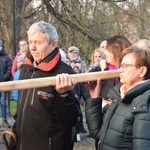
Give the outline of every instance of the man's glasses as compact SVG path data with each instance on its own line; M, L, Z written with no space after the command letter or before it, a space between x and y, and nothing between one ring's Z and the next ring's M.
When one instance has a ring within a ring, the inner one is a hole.
M26 44L22 44L18 45L21 47L22 46L27 46L29 44L24 43Z
M127 68L132 66L137 67L137 66L133 64L128 64L124 63L120 65L119 68L121 69L125 69L126 71Z
M77 52L75 51L70 51L69 53L77 54Z

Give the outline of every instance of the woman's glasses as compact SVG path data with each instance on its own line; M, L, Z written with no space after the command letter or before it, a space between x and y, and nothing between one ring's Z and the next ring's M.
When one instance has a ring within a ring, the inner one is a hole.
M132 64L128 64L124 63L120 65L119 68L121 69L125 69L125 71L128 67L132 67L132 66L136 67L136 65Z

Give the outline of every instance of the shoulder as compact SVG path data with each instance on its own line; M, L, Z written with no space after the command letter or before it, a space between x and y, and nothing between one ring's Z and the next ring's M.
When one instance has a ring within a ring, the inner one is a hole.
M59 62L54 69L55 70L60 73L66 73L71 74L75 74L75 71L70 67L72 66L70 66L64 62L63 61L59 61Z

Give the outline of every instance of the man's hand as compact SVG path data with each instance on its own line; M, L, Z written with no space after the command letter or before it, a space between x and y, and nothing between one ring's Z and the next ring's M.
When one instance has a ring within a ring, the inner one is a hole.
M75 79L73 79L68 75L70 74L68 74L62 73L64 74L60 74L56 76L56 90L59 94L63 94L69 91L70 91L75 87L76 83L74 80Z

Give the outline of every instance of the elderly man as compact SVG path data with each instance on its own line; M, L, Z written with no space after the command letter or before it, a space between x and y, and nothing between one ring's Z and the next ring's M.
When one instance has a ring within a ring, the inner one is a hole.
M76 97L73 90L75 86L75 81L67 74L73 74L74 72L70 66L61 61L60 53L57 47L58 41L58 36L55 27L48 23L41 21L33 24L29 29L27 33L28 35L29 48L31 55L27 57L25 61L22 65L20 69L20 79L27 79L45 77L56 76L56 86L51 86L42 88L38 88L23 90L19 91L18 107L17 112L15 117L16 121L13 127L13 131L17 136L18 139L16 145L16 150L73 150L71 138L72 136L72 127L76 124L78 117L78 108L76 104ZM10 145L13 150L14 144L12 139Z

